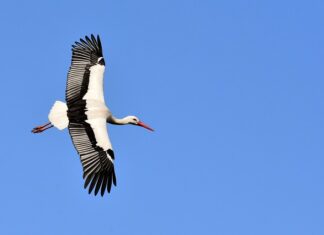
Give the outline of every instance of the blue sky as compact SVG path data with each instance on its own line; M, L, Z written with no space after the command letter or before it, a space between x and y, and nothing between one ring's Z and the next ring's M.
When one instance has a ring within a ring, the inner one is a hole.
M324 234L324 177L323 118L324 60L323 1L277 1L211 1L178 0L168 1L131 0L119 1L31 1L5 1L0 10L1 42L1 113L2 133L0 217L1 234L22 234L26 235L45 234L204 234L239 235ZM105 75L105 100L115 116L136 115L156 129L154 133L132 126L108 126L115 153L118 186L107 197L95 197L83 189L82 170L78 155L73 147L67 131L50 130L42 135L33 135L29 132L34 126L47 121L48 111L55 100L64 100L66 76L71 56L71 44L79 38L92 33L101 35L107 67Z

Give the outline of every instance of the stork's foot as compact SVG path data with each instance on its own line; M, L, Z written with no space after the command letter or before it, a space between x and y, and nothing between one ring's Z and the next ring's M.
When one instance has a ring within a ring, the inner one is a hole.
M46 130L53 127L54 126L50 123L47 123L47 124L40 126L36 126L38 127L33 128L32 133L41 133Z

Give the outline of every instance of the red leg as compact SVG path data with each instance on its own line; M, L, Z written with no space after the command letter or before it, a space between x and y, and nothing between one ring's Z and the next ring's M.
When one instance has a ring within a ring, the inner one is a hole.
M48 129L53 127L53 125L49 122L50 123L46 123L45 125L34 127L36 128L33 128L32 132L35 133L40 133Z
M49 121L48 123L44 124L45 125L35 127L34 129L37 128L44 128L51 124Z

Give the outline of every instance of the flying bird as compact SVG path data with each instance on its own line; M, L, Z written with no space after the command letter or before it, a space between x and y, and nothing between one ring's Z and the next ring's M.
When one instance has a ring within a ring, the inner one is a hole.
M68 128L72 141L80 157L83 169L84 188L88 188L89 195L94 189L95 196L100 191L102 197L106 191L110 193L112 184L116 185L116 177L114 167L115 156L108 134L106 127L107 123L119 125L131 124L143 127L151 131L154 130L134 116L129 116L119 119L114 116L106 105L104 98L103 81L104 77L105 65L100 37L92 35L84 38L72 45L72 61L68 72L65 96L66 103L57 100L52 107L48 116L49 122L44 125L35 127L32 131L34 133L40 133L50 128L55 127L60 130Z

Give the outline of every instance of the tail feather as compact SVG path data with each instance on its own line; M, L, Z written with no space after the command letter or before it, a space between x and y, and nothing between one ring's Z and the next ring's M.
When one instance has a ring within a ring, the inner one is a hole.
M60 130L61 130L65 129L68 125L69 121L67 115L67 106L64 102L58 101L56 101L52 107L48 116L49 121L57 128Z

